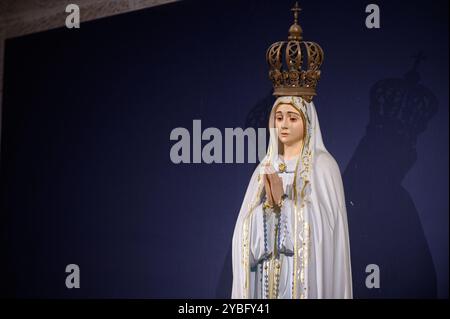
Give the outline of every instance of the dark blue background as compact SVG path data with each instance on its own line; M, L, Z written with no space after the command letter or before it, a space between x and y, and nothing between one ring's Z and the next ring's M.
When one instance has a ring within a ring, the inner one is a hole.
M0 296L33 297L57 297L228 298L231 293L231 240L236 219L254 164L173 164L170 160L170 131L179 126L192 130L192 119L202 119L202 128L217 127L223 132L226 127L264 126L266 115L273 101L264 50L273 42L285 40L292 18L290 11L292 1L185 1L89 22L82 22L79 30L61 28L6 41L1 160ZM315 104L317 108L325 144L339 164L344 180L350 230L355 297L448 297L448 1L376 1L381 10L381 29L366 29L365 1L303 1L300 17L305 39L318 42L324 50L325 58ZM385 114L370 93L377 82L385 97L400 90L400 105L408 111L427 109L405 125ZM81 267L81 289L68 290L65 286L65 265L76 263ZM365 266L372 263L380 265L381 289L370 290L365 287ZM414 58L421 50L426 57L415 70L426 90L413 81L404 86L404 75L413 68ZM425 94L428 102L421 106L406 96Z

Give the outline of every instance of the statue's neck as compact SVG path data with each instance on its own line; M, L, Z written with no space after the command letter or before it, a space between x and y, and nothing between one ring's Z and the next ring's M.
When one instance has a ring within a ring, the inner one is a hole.
M293 158L294 158L300 154L303 146L303 140L300 140L299 142L288 145L289 144L283 144L283 156L284 160L289 160Z

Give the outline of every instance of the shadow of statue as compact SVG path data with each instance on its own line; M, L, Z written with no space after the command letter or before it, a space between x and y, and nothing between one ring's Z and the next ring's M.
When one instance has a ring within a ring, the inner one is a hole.
M418 136L426 130L427 124L437 111L438 101L432 92L421 84L418 69L419 64L424 57L421 53L416 58L412 69L407 72L403 78L393 78L380 80L372 86L370 93L370 119L365 132L343 175L350 236L354 298L437 298L436 273L432 258L417 210L409 193L402 185L403 180L417 160L416 144ZM367 288L366 279L372 271L365 272L368 264L376 264L379 268L380 288Z

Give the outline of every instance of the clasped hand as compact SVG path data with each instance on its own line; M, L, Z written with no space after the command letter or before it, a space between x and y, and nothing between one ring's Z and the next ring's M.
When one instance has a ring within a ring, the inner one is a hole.
M282 197L284 193L282 179L278 175L270 164L263 164L263 175L266 193L268 202L270 206L278 205L281 203Z

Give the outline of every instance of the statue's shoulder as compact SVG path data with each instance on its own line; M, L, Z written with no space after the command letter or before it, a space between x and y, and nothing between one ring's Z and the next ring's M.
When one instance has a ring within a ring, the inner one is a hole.
M337 162L332 155L328 152L324 151L321 151L315 154L315 156L313 170L314 170L316 174L320 174L326 176L335 176L339 175L339 178L341 175L339 166Z

